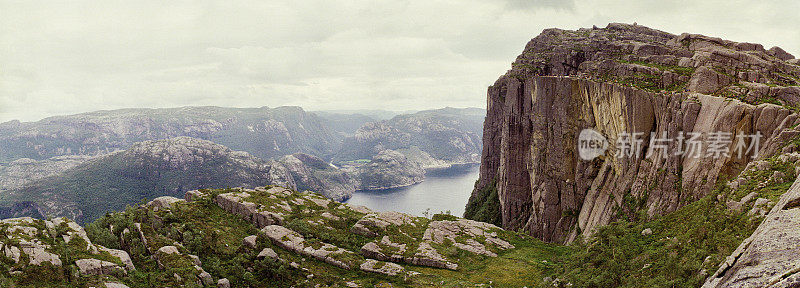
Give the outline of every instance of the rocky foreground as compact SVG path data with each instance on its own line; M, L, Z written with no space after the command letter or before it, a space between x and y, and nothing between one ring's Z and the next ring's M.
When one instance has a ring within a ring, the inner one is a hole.
M483 272L489 266L506 261L502 255L514 250L524 237L489 224L445 215L436 215L432 219L395 212L374 212L364 207L355 207L332 201L315 193L295 191L275 186L252 189L196 190L186 192L185 199L164 196L118 213L109 214L84 228L66 219L40 220L29 218L5 219L0 224L4 237L0 237L0 282L9 287L65 286L74 287L152 287L156 282L158 286L279 287L370 287L383 283L404 286L435 286L439 283L476 283L520 281L513 277L503 280L470 276ZM536 275L524 281L539 281ZM517 268L524 272L526 264Z

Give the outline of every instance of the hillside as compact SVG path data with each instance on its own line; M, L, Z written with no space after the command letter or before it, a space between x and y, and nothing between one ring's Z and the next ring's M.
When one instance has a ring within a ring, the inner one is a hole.
M4 203L35 202L40 214L49 217L65 216L79 222L94 220L109 211L118 211L143 199L169 195L181 195L185 190L215 187L251 187L275 184L304 189L313 188L317 191L331 191L329 197L341 199L354 190L342 191L335 189L337 183L347 181L336 178L330 180L320 175L324 169L308 167L304 164L292 165L275 161L268 162L252 156L247 152L234 151L224 146L207 141L188 137L178 137L165 140L139 142L126 151L97 158L53 176L34 181L21 188L9 191L1 197ZM309 182L320 183L310 187Z
M481 146L480 136L485 110L474 108L459 109L455 108L444 108L396 116L388 120L368 123L357 130L353 136L344 138L340 151L336 152L333 161L340 164L357 164L359 160L370 159L384 150L392 150L400 152L413 161L426 168L446 167L451 164L462 163L473 163L477 161Z
M127 109L92 112L74 115L51 117L35 122L25 122L13 121L0 124L0 163L13 161L20 158L39 160L65 155L92 155L124 150L134 143L150 140L157 140L185 136L212 141L239 151L245 151L257 157L265 159L301 152L325 157L335 151L341 138L320 120L316 115L309 113L298 107L255 108L189 107L157 109Z
M0 283L5 286L30 287L84 287L91 285L110 287L199 287L203 286L236 287L387 287L460 287L491 284L503 287L518 287L540 283L543 272L551 268L548 261L567 251L488 224L461 219L450 215L436 215L432 219L391 212L376 213L365 208L332 202L313 193L301 193L278 187L261 187L254 189L193 190L186 193L185 200L163 196L141 206L131 207L123 212L109 214L83 229L72 222L59 218L53 220L9 219L0 222L0 231L11 238L1 237L0 241L6 252L0 254ZM28 242L38 243L33 250L25 250Z

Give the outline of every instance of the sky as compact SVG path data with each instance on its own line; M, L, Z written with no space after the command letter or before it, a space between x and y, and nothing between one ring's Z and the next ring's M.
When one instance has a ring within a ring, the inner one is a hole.
M14 1L0 0L0 122L12 120L33 121L50 116L120 108L151 108L207 105L237 107L250 107L295 105L310 110L356 109L417 110L446 107L485 107L486 88L504 73L529 40L546 28L576 29L615 22L640 24L672 33L698 33L736 41L760 43L767 48L778 46L795 55L800 55L800 1L612 1L608 0L564 1L547 0L413 1L352 0L188 1Z

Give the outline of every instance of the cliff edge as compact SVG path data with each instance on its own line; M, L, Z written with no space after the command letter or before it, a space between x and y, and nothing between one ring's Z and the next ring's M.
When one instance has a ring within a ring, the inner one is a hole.
M703 197L723 180L734 178L753 160L797 150L790 142L799 134L795 128L800 122L795 112L800 100L800 68L798 60L778 47L766 50L760 44L734 42L695 34L676 35L637 25L612 23L605 28L582 29L575 31L548 29L530 41L507 73L499 78L488 90L480 179L467 206L466 218L492 222L508 229L522 230L546 242L569 242L615 220L638 216L637 211L645 211L647 215L663 215ZM696 136L699 143L710 144L715 135L727 135L733 139L718 146L734 152L739 135L754 136L743 140L748 149L738 153L712 155L705 149L698 155L687 154L687 136ZM593 129L609 142L606 152L588 161L579 157L578 135L585 129ZM640 136L638 149L621 158L620 140L627 135Z

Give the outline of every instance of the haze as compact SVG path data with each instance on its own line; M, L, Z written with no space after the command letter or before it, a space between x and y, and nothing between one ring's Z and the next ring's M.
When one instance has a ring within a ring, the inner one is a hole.
M797 16L800 6L797 1L633 1L621 4L616 1L384 1L284 1L0 1L0 122L17 119L29 122L49 116L115 108L203 105L246 107L297 105L310 110L345 109L417 110L444 107L484 107L486 87L502 74L530 39L549 27L573 29L616 22L637 23L672 33L691 32L780 47L797 56L800 52L800 20Z

